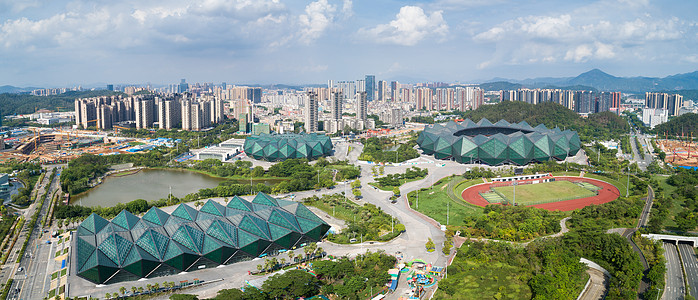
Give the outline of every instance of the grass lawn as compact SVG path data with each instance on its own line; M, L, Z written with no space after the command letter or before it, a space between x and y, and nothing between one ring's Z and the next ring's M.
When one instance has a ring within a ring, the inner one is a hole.
M674 220L674 216L676 216L685 209L685 203L683 199L678 197L676 198L672 198L672 204L669 209L670 213L669 212L670 217L665 219L663 225L667 227L674 228L676 227L676 223ZM666 183L668 176L663 176L655 175L651 176L658 181L663 190L664 197L671 197L671 195L677 188Z
M395 186L383 186L381 185L377 182L372 182L368 184L381 190L386 191L392 191ZM424 179L426 177L416 177L418 178L410 179L401 179L399 180L400 184L400 186L404 185L406 183L418 180Z
M516 186L496 187L492 189L504 195L507 199L512 200L514 199L514 189L516 189L516 203L524 205L528 205L534 203L542 203L553 202L559 199L575 199L587 197L596 195L594 193L571 182L562 180L560 181L556 181L544 183L520 185Z
M320 201L315 201L313 202L305 202L304 204L308 206L312 206L317 208L334 217L346 221L350 221L354 220L355 215L353 209L359 206L350 201L346 201L346 206L349 206L351 208L348 208L343 205L338 205L334 206L334 216L333 213L333 208L331 204Z
M476 179L472 180L464 180L454 186L454 196L459 197L458 200L462 201L462 194L465 189L469 187L473 186L477 184L484 183L481 179Z
M456 286L451 288L457 292L452 295L447 294L441 290L436 293L436 299L529 299L533 296L530 288L526 282L522 282L519 278L521 274L518 268L504 263L498 262L478 264L472 261L465 262L466 269L462 271L466 274L458 274L461 278L456 282Z
M616 180L612 178L600 175L588 173L585 173L584 177L589 178L601 180L611 184L617 187L621 196L625 196L626 190L626 184L627 180L624 178L628 178L624 176L623 176L621 181ZM630 190L631 188L632 190L633 186L632 180L630 183Z
M578 171L562 171L558 172L552 172L553 176L579 176L580 172Z
M440 223L445 225L447 220L447 206L449 211L449 225L462 226L466 224L463 221L465 216L476 216L482 214L483 208L472 205L465 205L461 202L457 202L450 198L447 191L449 181L442 181L441 183L429 188L423 190L419 190L419 200L417 205L416 191L409 193L408 197L412 208L432 218Z

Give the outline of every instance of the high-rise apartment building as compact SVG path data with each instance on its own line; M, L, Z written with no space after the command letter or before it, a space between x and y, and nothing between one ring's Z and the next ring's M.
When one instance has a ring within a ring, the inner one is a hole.
M307 133L312 133L318 131L318 97L317 93L312 92L308 92L308 98L306 102L305 111L305 129Z
M367 118L368 102L368 92L362 92L357 94L357 112L356 116L358 120L365 121L369 118Z
M392 81L390 84L390 93L391 101L398 101L399 99L399 83L396 81Z
M332 119L335 120L340 120L342 119L343 101L343 97L342 92L336 91L331 93L331 107Z
M659 108L668 110L668 116L676 116L679 114L679 110L683 105L683 96L676 94L670 95L666 93L654 93L646 92L645 107L648 108L653 108L657 109Z
M365 85L366 97L367 101L374 101L376 92L376 87L375 76L373 75L366 75L365 78Z
M386 101L388 98L388 85L387 81L382 80L378 82L378 91L377 89L378 99L380 101Z
M433 90L429 88L425 87L415 88L415 95L416 109L418 110L422 109L430 111L434 109L433 106Z

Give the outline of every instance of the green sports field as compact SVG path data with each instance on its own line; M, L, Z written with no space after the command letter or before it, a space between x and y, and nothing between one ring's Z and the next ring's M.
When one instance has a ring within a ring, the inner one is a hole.
M575 199L588 197L597 195L595 193L578 185L569 181L560 180L552 182L533 184L520 185L516 186L516 204L526 205L559 201ZM505 187L497 187L493 189L505 196L508 200L513 200L514 196L514 186L507 186Z

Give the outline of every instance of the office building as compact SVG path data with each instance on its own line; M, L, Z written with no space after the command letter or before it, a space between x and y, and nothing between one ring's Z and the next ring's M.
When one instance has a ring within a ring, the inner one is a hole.
M365 78L365 85L366 97L367 101L374 101L376 92L376 87L375 76L373 75L366 75Z
M657 108L643 108L642 113L642 121L644 125L648 127L653 128L658 125L664 123L668 121L669 112L667 109Z
M383 80L382 80L378 82L377 96L377 100L380 101L386 101L388 98L388 85L387 81Z

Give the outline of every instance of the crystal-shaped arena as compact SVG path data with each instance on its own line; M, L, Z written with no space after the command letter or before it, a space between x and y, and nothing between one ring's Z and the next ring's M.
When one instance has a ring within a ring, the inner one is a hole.
M333 145L329 137L323 134L317 134L313 133L309 134L302 133L300 134L264 134L253 136L246 138L243 147L245 153L249 156L259 160L274 161L282 161L291 158L301 158L314 159L323 156L328 156L332 154Z
M247 260L266 254L273 254L283 249L292 249L306 243L320 241L331 227L303 205L296 202L277 199L259 192L251 202L235 196L224 206L210 199L198 211L186 204L180 204L170 215L155 206L149 210L140 218L124 210L110 221L95 214L91 215L78 226L75 240L76 258L72 261L79 276L95 283L109 283L168 275Z
M452 159L461 163L480 163L490 165L499 165L506 164L525 165L532 162L541 162L555 160L561 161L570 156L576 155L580 148L580 139L577 132L569 130L549 129L542 124L533 127L524 121L519 123L510 123L504 120L492 123L488 119L483 119L476 123L468 119L461 123L451 121L447 123L428 126L419 135L417 142L424 154L431 155L438 159Z

